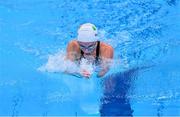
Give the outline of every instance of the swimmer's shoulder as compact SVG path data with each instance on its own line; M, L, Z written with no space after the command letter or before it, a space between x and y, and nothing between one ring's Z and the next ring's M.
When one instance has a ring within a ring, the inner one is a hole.
M102 42L101 41L100 46L101 51L108 51L113 52L114 50L112 46L106 43Z
M72 40L68 43L68 46L69 50L78 51L79 51L79 46L78 42L74 39Z
M113 56L114 50L112 46L106 43L102 42L100 44L100 50L101 56L108 57L109 58L113 58Z
M79 46L78 42L74 39L70 41L68 45L74 47L79 47Z

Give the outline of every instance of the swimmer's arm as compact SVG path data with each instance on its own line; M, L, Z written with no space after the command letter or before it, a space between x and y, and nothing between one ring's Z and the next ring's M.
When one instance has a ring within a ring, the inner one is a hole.
M72 71L74 72L66 70L64 73L75 76L79 78L88 78L86 79L90 78L91 73L90 75L89 72L83 71L79 72L81 71Z
M76 57L79 52L79 48L76 42L77 41L73 41L69 42L69 43L66 50L67 55L66 53L66 59L68 60L75 61L76 59Z
M109 71L112 59L113 59L114 54L114 50L111 46L107 48L109 49L103 52L105 53L102 53L101 57L102 55L102 62L100 66L101 68L101 72L100 70L97 76L100 77L102 77Z
M76 60L80 58L80 53L79 55L80 51L79 46L77 42L73 40L73 41L70 42L67 47L66 52L67 53L66 56L66 60L70 60L71 62L75 62ZM79 70L81 71L73 71L72 73L71 67L67 69L67 71L66 69L64 73L68 73L67 74L75 76L80 78L84 77L89 78L90 76L89 72L82 70L84 71ZM72 65L74 66L77 64Z
M76 66L77 67L75 63L77 56L77 55L79 52L79 48L76 42L76 41L73 40L70 42L69 43L66 50L66 58L65 59L70 61L72 63L70 63L72 66L67 68L64 72L64 73L75 76L79 78L82 78L82 76L80 72L78 71L72 71L71 68L73 66Z
M104 63L103 61L102 65L99 66L101 67L101 70L98 72L98 75L97 75L98 77L103 77L109 71L110 67L109 65L107 65L107 63ZM109 64L109 63L108 64ZM106 65L105 65L106 64Z

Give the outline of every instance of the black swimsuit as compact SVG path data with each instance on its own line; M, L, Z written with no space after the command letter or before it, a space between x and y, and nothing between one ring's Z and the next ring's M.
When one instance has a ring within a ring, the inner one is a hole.
M99 58L100 50L100 41L97 41L96 54L95 64L98 65L100 61L100 56ZM81 54L80 61L82 58L86 58L84 57L84 53L81 49Z

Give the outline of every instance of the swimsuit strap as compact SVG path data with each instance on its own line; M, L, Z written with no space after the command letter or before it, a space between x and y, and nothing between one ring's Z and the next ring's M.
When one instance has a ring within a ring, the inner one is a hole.
M98 42L96 50L96 61L97 63L99 59L100 49L100 41L96 41Z
M84 53L81 49L81 55L80 59L84 57Z

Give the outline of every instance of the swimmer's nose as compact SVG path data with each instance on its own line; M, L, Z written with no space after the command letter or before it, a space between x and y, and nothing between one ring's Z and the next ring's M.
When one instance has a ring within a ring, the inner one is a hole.
M84 53L90 53L88 49L84 49Z
M84 53L89 53L89 51L84 51Z

